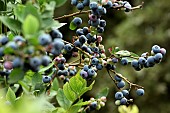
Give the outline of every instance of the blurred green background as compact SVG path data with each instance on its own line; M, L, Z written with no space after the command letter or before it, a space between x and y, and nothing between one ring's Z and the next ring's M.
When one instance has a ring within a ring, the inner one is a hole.
M136 53L140 55L144 52L150 52L151 48L155 43L169 50L170 50L170 1L168 0L144 0L145 3L143 9L139 9L134 11L130 13L126 13L123 11L109 10L106 15L101 18L107 20L107 25L104 34L102 34L104 40L103 43L108 54L107 50L109 47L116 46L120 47L120 49L125 49ZM170 56L168 50L166 56L160 64L148 69L143 69L142 71L136 72L130 65L125 67L118 64L116 70L129 79L134 83L136 83L145 87L145 94L142 98L135 95L135 91L131 91L131 95L134 99L134 103L139 107L140 113L170 113L170 68L170 62L168 59ZM104 71L105 72L100 72L96 79L96 83L94 86L93 90L84 95L90 97L95 96L96 92L105 87L109 87L110 89L108 100L105 107L99 111L95 111L95 113L117 113L117 107L114 103L115 99L114 100L114 95L117 90L113 81L109 78L108 74ZM66 4L56 10L55 17L61 16L65 14L68 14L79 11L76 8L70 5L70 0L68 0ZM69 30L69 23L60 29L63 34L65 39L70 41L72 36L75 35L75 31ZM78 15L83 18L83 22L84 22L82 26L87 26L88 16L86 15ZM142 0L131 0L130 3L134 6L141 4ZM69 18L65 19L59 21L68 23L74 18Z

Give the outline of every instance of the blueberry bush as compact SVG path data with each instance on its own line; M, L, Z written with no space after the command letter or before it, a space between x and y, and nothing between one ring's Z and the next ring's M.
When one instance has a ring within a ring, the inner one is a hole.
M131 66L134 71L140 71L148 68L153 67L161 62L166 53L166 49L157 45L153 45L151 49L139 55L133 52L115 47L105 48L101 41L107 36L102 36L102 34L109 23L102 16L107 14L108 11L114 10L118 11L122 10L126 13L142 8L144 3L142 3L136 6L132 6L128 1L112 0L70 0L70 7L76 7L77 11L72 13L57 17L54 16L55 9L65 4L66 0L1 0L0 3L0 78L0 113L19 113L23 112L30 113L36 112L37 113L87 113L93 111L102 109L105 106L110 88L106 87L88 100L84 100L83 96L85 93L90 91L95 83L95 79L100 71L101 70L106 70L109 76L115 85L117 92L113 94L115 105L119 106L119 112L123 113L126 108L126 112L137 113L139 109L135 105L130 109L124 105L129 105L133 103L133 98L130 94L131 91L135 91L137 96L141 96L145 95L144 87L140 85L133 83L126 77L116 70L119 63L123 66ZM65 40L65 36L60 32L60 28L69 23L69 29L75 32L70 41ZM59 21L66 18L72 18L72 21L65 23ZM85 21L78 15L83 14L88 17L88 21ZM67 56L75 58L73 61L69 62ZM106 55L107 50L109 51L110 55Z

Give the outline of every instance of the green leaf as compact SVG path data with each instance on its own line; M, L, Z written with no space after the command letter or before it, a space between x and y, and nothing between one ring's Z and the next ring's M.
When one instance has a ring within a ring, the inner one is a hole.
M9 87L6 95L6 100L7 100L13 104L15 103L16 96L12 89Z
M14 9L14 14L20 22L23 22L25 17L24 16L25 6L20 4L18 4Z
M78 27L72 22L71 22L69 27L71 31L72 30L74 30Z
M51 68L54 64L54 62L51 63L47 66L43 68L40 69L39 72L40 73L45 71Z
M7 54L11 54L15 52L14 49L11 48L11 47L7 47L4 49L4 53Z
M53 113L66 113L65 109L61 108L63 107L59 107L57 108L55 108L57 109L51 112Z
M21 85L24 92L28 93L30 88L24 81L19 81L17 82Z
M128 56L132 55L131 54L129 51L125 50L121 50L115 53L115 54L121 57Z
M132 52L130 52L131 56L135 57L139 57L140 56Z
M74 105L69 108L66 112L67 113L78 113L78 111L81 107L81 105L78 105L79 104L83 102L83 99L82 99L77 102L77 105Z
M24 71L21 69L19 68L15 68L17 69L13 69L10 74L9 77L9 83L14 83L24 78Z
M39 27L39 22L37 18L34 16L30 14L29 14L24 21L22 28L25 35L31 35L37 33L38 30L40 26Z
M136 105L128 106L128 107L124 105L120 106L118 108L119 113L139 113L139 110L137 106Z
M85 87L84 90L83 88L80 94L81 95L82 95L86 92L92 89L93 86L95 82L94 80L89 87Z
M57 96L56 97L59 105L63 108L67 110L71 105L73 103L67 99L62 89L59 89L57 93Z
M91 102L88 101L84 101L86 102L80 102L73 105L74 106L84 106L89 104Z
M101 98L103 96L107 97L107 96L109 92L109 88L107 87L103 89L96 95L96 98Z
M59 88L59 84L57 78L55 78L52 84L52 85L51 89L57 91Z
M32 81L33 85L37 84L38 83L42 83L42 75L38 73L35 73L32 77Z
M72 90L68 82L64 84L63 88L64 94L68 100L72 101L73 102L78 98L74 91Z
M122 57L125 58L129 61L127 62L132 62L134 59L135 58L127 57Z
M56 7L59 7L65 4L67 0L52 0L56 2Z
M19 31L17 32L21 31L21 22L20 22L17 20L15 20L11 18L3 16L0 16L0 21L10 29L14 31Z

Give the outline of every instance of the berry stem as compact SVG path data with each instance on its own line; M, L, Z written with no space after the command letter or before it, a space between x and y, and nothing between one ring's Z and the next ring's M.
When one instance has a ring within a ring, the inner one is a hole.
M130 88L129 89L133 88L132 87L132 86L136 88L142 88L143 90L144 87L130 82L127 78L123 76L119 73L115 72L117 71L111 70L110 71L112 72L116 75L123 79L124 80L129 84Z

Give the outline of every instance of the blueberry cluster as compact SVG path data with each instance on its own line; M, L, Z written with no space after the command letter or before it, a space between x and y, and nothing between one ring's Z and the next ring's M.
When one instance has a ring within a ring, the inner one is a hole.
M133 60L131 63L131 64L134 69L138 71L142 69L143 67L148 68L148 67L152 67L156 64L161 62L163 57L166 53L166 50L164 48L160 48L160 46L156 45L155 44L152 48L151 53L153 55L149 56L148 53L144 53L141 55L142 56L137 59L139 60Z
M84 109L86 112L90 112L95 110L99 110L100 108L105 106L106 98L107 97L103 96L102 97L98 99L90 98L89 103L88 107L87 105L86 108Z
M85 6L89 6L90 0L71 0L71 4L75 6L77 6L75 7L79 10L83 10Z

